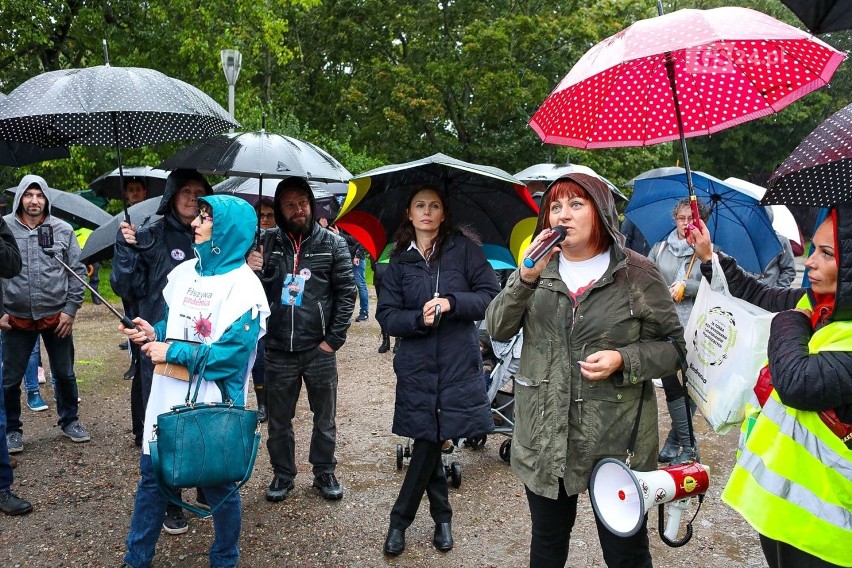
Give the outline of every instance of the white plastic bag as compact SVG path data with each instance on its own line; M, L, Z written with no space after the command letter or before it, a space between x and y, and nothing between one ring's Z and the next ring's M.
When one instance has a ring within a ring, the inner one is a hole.
M745 405L751 399L759 371L767 360L767 346L771 321L775 314L730 295L723 271L714 253L712 284L702 279L685 333L687 348L687 386L689 394L715 432L723 434L743 421Z

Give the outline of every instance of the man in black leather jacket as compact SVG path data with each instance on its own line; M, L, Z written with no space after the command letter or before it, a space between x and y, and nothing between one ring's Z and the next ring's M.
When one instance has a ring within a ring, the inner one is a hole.
M282 501L293 488L297 470L295 460L295 442L292 422L303 379L313 414L313 428L309 459L313 467L314 485L325 499L342 499L343 491L335 476L336 412L338 374L335 352L343 346L354 308L355 288L350 254L344 239L324 229L317 223L316 206L313 194L305 178L292 177L280 181L274 198L276 223L281 231L267 235L260 251L249 255L249 265L260 272L271 310L267 326L265 358L268 422L268 449L274 476L266 492L266 499L273 502Z

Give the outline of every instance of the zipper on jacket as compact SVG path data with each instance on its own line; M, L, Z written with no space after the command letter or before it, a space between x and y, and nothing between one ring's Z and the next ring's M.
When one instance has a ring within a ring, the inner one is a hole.
M319 312L321 319L321 323L322 333L324 337L326 333L326 326L323 307L321 302L319 301L317 302L318 306Z
M582 405L584 401L582 397L582 393L583 379L582 375L579 369L579 362L578 364L578 375L580 380L578 382L579 386L578 389L577 398L573 401L577 403L578 411L578 423L582 425ZM580 360L585 360L585 353L587 344L583 344L581 351Z

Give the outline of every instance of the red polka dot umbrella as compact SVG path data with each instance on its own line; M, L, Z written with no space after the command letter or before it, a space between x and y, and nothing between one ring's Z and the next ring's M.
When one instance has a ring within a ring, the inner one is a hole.
M579 60L531 118L530 125L545 142L587 149L650 145L680 139L688 176L690 195L693 195L685 138L713 133L778 111L812 91L826 85L846 55L807 33L748 8L725 7L708 10L685 9L638 22L594 46Z

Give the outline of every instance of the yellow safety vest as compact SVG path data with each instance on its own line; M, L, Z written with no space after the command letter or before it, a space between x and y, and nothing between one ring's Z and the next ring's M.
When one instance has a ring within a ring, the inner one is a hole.
M817 412L797 410L784 405L774 390L751 427L744 423L744 435L737 461L722 495L723 501L740 513L755 530L768 537L786 543L826 561L842 566L852 567L852 451L825 425ZM813 354L822 351L852 351L852 322L843 321L830 324L815 332L809 343L809 353Z

